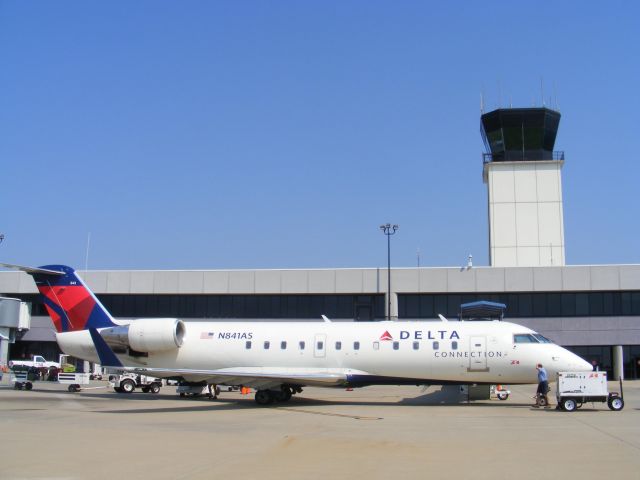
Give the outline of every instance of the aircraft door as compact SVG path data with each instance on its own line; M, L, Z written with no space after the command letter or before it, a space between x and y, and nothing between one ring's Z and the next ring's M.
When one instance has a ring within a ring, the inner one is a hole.
M324 358L326 355L326 334L316 334L314 337L314 357L319 358Z
M482 336L473 336L470 338L469 353L469 366L468 371L488 371L486 352L486 337Z

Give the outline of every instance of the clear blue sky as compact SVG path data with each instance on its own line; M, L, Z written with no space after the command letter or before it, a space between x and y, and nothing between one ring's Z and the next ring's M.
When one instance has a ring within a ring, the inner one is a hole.
M7 237L0 247L1 261L27 264L66 263L83 269L87 236L91 231L90 269L385 267L387 242L377 226L390 221L401 225L392 242L394 266L416 266L416 249L420 249L422 266L459 266L473 253L476 264L488 264L487 195L482 179L482 140L479 132L480 94L484 90L487 108L541 105L541 77L547 103L557 101L562 117L555 149L567 152L563 175L566 254L567 264L640 263L639 191L640 81L640 8L636 2L580 2L270 1L0 1L0 164L2 171L0 230Z

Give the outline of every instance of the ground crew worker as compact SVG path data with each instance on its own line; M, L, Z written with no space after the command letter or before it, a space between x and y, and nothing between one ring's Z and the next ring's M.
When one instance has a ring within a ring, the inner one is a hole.
M541 399L544 398L544 406L549 406L548 393L549 388L548 385L548 377L546 369L542 366L543 365L539 363L535 366L538 371L538 381L539 381L537 390L535 407L539 407L541 404Z

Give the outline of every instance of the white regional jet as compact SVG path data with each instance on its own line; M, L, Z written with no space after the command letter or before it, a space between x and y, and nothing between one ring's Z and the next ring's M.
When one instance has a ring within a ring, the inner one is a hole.
M3 265L22 270L33 276L57 331L57 340L64 353L110 367L203 385L223 384L242 385L256 389L255 401L261 405L287 401L305 386L340 387L357 387L378 384L444 385L449 384L518 384L537 383L536 363L542 363L553 380L557 371L591 371L591 364L526 327L502 321L472 322L425 321L331 322L325 317L323 322L224 322L185 321L174 318L139 319L127 322L114 320L71 267L52 265L37 268Z

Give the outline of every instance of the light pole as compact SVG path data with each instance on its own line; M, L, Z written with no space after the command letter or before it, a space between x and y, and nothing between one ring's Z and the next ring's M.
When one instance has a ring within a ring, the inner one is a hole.
M395 234L399 227L398 225L392 225L388 222L387 224L381 225L380 228L387 237L388 249L388 288L387 297L388 301L387 310L387 320L390 320L391 316L391 287L390 264L390 237Z

